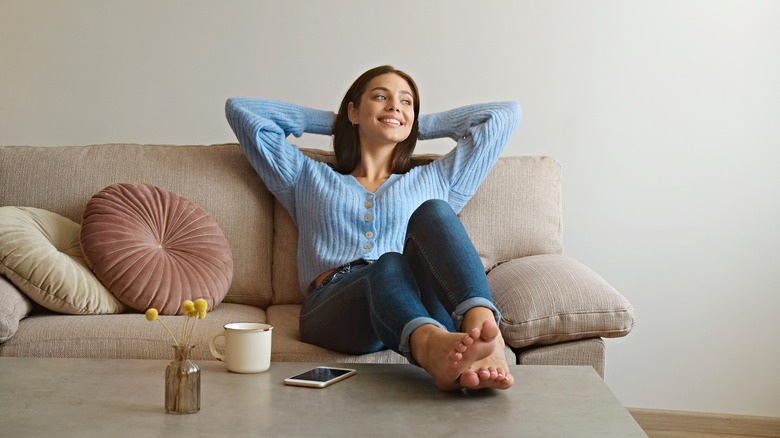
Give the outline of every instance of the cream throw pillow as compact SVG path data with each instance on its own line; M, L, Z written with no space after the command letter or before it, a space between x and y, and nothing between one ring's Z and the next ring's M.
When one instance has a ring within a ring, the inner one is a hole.
M125 307L104 287L87 266L81 251L79 241L80 225L53 212L35 208L6 206L0 208L0 272L36 303L52 311L68 314L91 314L120 313Z

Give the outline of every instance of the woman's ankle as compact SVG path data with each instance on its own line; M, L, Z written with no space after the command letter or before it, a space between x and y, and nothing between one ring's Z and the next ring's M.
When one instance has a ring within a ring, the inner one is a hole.
M434 324L424 324L413 331L409 339L409 347L413 358L419 363L421 358L419 356L427 351L427 346L431 335L437 330L442 330Z

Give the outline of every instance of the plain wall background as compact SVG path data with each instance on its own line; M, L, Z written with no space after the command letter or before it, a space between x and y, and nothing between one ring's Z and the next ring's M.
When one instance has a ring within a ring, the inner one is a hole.
M564 238L567 254L587 264L622 292L634 304L639 323L627 338L607 340L606 381L625 406L741 414L780 416L780 296L780 171L780 1L686 0L531 1L401 0L393 2L354 0L304 1L0 0L0 145L62 145L112 142L202 144L236 141L224 118L224 100L233 95L275 98L334 111L350 82L366 69L386 62L409 72L420 85L423 113L481 101L519 100L525 116L504 155L548 155L563 164ZM299 145L329 147L327 137L303 137ZM419 151L444 151L450 143L422 143Z

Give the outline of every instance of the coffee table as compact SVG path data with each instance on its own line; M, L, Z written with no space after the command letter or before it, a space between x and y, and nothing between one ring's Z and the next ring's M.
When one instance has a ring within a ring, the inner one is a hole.
M30 358L0 358L0 435L9 437L62 436L99 437L196 436L397 436L562 437L647 437L591 367L513 366L511 370L517 382L511 389L448 393L437 390L424 371L411 365L349 364L358 371L355 376L324 389L284 386L282 379L319 364L307 363L273 363L268 372L248 375L228 373L221 362L201 360L201 411L191 415L172 415L164 412L164 371L167 361Z

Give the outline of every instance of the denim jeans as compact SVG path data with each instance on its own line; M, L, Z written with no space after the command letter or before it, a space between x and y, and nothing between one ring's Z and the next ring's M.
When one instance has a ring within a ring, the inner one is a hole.
M365 354L389 348L403 355L413 364L417 364L411 354L409 339L413 331L424 324L432 324L451 332L460 331L464 315L471 307L482 306L491 310L499 323L500 315L489 293L486 276L480 259L464 227L448 204L440 200L430 200L422 204L412 215L408 225L403 253L387 252L374 262L364 264L354 263L340 267L311 292L303 304L300 315L300 330L302 341L347 354Z

